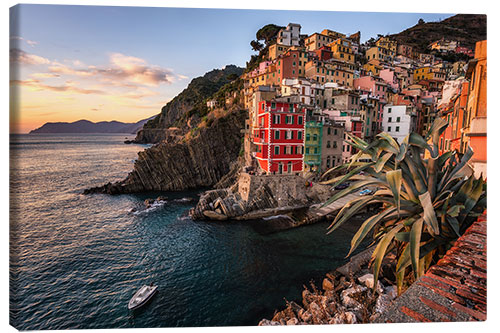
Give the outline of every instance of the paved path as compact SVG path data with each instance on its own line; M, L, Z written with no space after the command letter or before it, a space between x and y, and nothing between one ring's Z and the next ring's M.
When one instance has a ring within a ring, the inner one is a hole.
M358 190L358 192L351 194L345 196L335 201L324 207L313 208L309 210L308 215L311 217L317 217L317 218L325 216L336 211L340 209L346 204L352 200L360 197L359 192Z

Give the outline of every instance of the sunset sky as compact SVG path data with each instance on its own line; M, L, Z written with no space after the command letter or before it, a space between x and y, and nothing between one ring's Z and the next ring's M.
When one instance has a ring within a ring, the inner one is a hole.
M32 5L19 5L10 9L10 72L11 99L10 112L11 132L25 133L50 121L74 121L78 120L135 122L159 113L162 106L184 89L192 79L210 70L232 64L244 67L252 52L249 43L259 28L270 22L283 26L293 21L302 25L302 33L309 34L326 28L349 34L360 30L363 41L380 34L396 33L414 25L421 17L427 22L448 18L454 14L424 14L291 11L198 9L128 7Z

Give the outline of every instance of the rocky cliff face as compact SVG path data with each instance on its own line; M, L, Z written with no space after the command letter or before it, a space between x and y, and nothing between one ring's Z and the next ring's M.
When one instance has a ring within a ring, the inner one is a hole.
M246 117L246 111L241 110L230 113L223 117L215 119L210 127L200 128L198 134L187 141L173 144L166 142L162 142L140 153L133 170L125 180L86 190L84 194L95 193L102 193L115 194L154 191L173 191L213 186L225 175L230 171L230 166L238 157L241 148L242 136L241 130L244 126L244 121Z

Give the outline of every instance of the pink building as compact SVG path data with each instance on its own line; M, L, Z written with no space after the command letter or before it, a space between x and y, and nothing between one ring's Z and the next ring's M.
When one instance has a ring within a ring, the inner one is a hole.
M369 91L373 95L377 96L383 101L387 100L386 94L387 90L387 85L385 81L378 77L374 76L361 76L363 77L355 78L353 84L355 89L360 90Z
M379 73L379 77L394 89L398 91L399 91L400 86L394 70L388 68L381 70Z

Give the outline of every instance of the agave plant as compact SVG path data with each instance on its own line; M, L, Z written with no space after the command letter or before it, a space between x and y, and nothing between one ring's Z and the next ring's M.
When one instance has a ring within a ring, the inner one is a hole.
M372 266L375 280L378 280L380 268L386 253L395 249L397 254L396 277L399 293L407 277L417 279L442 255L449 249L454 242L486 208L486 184L482 177L475 179L472 168L467 164L474 153L470 147L463 156L456 151L449 151L439 155L438 139L446 128L447 122L437 117L425 138L416 133L410 133L400 145L387 133L379 133L371 144L355 136L349 136L350 144L360 151L348 163L329 170L322 176L324 180L335 171L344 170L345 175L326 180L321 183L336 186L348 180L352 181L349 187L336 193L325 205L365 187L374 188L373 194L359 197L351 201L340 210L328 229L329 234L365 208L374 204L381 206L380 210L365 221L351 240L351 247L347 257L358 247L370 232L374 235L373 242L376 246L372 256Z

